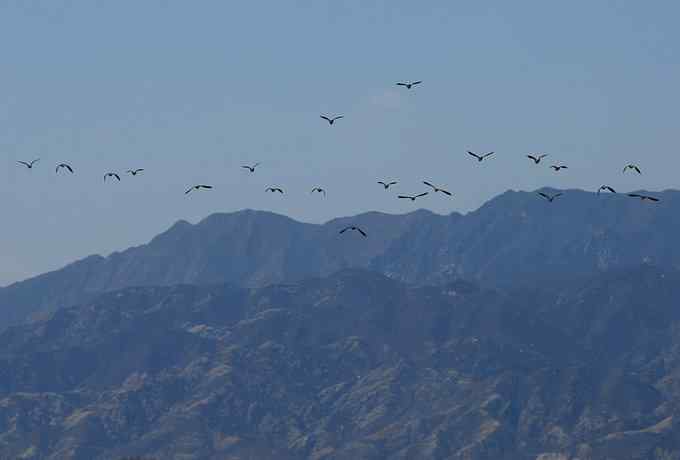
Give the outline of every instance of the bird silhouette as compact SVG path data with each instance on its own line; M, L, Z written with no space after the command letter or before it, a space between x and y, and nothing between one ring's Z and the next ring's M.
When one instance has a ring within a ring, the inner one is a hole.
M281 194L284 194L284 192L282 188L274 187L269 187L264 191L269 192L277 192Z
M383 185L383 186L386 191L389 187L398 183L397 181L386 182L382 181L378 181L377 183Z
M425 192L415 195L399 195L398 198L401 199L411 199L409 200L414 201L418 198L423 196L428 195L429 192Z
M346 227L339 231L341 232L338 233L342 234L349 230L350 231L356 231L360 233L363 237L367 237L367 235L362 229L357 226L353 225Z
M191 187L187 190L186 189L185 194L189 194L191 191L195 190L199 190L204 189L208 190L213 188L213 186L209 185L199 184Z
M117 173L109 172L104 175L104 182L106 182L106 179L110 177L113 178L117 179L119 181L121 180L120 176Z
M562 193L558 193L552 196L542 192L538 192L538 194L546 199L550 202L552 202L558 197L562 195Z
M327 121L328 121L329 125L333 125L334 122L339 119L344 118L344 116L342 115L332 117L324 116L326 115L322 115L319 117Z
M641 172L640 168L636 165L632 164L627 164L623 169L624 174L627 170L633 170L637 172L639 174L641 174Z
M415 81L413 82L399 82L395 84L398 86L402 86L408 88L406 89L411 89L412 87L422 83L422 81Z
M612 193L617 193L613 188L607 185L602 185L598 190L598 194L603 191L608 191Z
M630 197L638 198L642 201L648 200L651 201L656 202L660 201L659 199L651 196L632 193L627 195Z
M254 172L257 166L259 166L260 163L258 162L251 166L245 165L242 166L242 168L247 169L252 173Z
M423 185L424 184L432 188L434 193L439 192L443 193L449 196L452 196L452 194L446 190L444 189L439 188L435 186L431 183L426 181L423 181Z
M552 168L555 172L559 172L562 169L568 169L568 166L564 165L551 165L550 168Z
M65 163L61 163L57 165L55 171L56 172L58 173L60 169L64 168L70 172L70 173L74 173L74 172L73 168L69 165Z
M313 194L315 192L322 193L324 196L325 198L326 194L326 190L320 187L316 187L312 189L311 193Z
M548 156L548 154L541 154L539 155L525 155L529 158L533 160L535 164L539 164L542 159Z
M494 154L496 152L489 152L485 154L481 155L479 155L473 152L469 151L467 151L468 154L474 157L479 161L477 162L481 162L486 158Z
M23 161L18 161L16 162L25 166L29 169L32 169L35 163L36 163L41 160L38 158L39 159L35 159L29 162Z
M136 168L138 169L133 169L127 170L127 174L128 173L132 175L135 176L141 172L145 171L144 170L143 168Z

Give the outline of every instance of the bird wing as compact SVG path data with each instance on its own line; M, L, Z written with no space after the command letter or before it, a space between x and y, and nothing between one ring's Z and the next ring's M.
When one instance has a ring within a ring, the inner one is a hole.
M340 119L345 117L342 115L338 116L336 116L332 119L335 120Z
M347 231L350 227L345 227L347 228L343 228L342 231L341 229L339 233L341 234Z
M199 187L206 189L211 189L214 187L210 185L200 185Z
M22 164L28 167L30 166L29 163L28 163L24 161L18 161L18 163Z
M36 159L30 162L31 167L32 166L39 161L40 161L40 159Z
M547 199L550 199L550 197L546 194L542 192L538 192L539 195Z
M322 115L319 117L329 122L331 121L331 119L323 115Z
M421 197L427 195L428 195L429 192L426 192L419 194L414 197L416 198Z
M423 185L424 184L434 189L436 189L436 188L433 184L429 183L431 182L423 181Z
M612 187L607 186L606 189L613 193L617 193L616 192Z
M494 154L496 152L490 152L485 154L481 157L485 158Z
M628 165L624 167L622 172L624 172L630 167Z
M558 193L554 195L553 196L552 198L554 199L558 197L563 195L563 193Z
M660 201L659 199L654 197L649 196L645 197L649 200L656 202Z
M73 168L69 165L68 164L64 164L64 168L65 167L72 173L74 172Z
M188 189L185 193L186 194L190 193L195 187L192 187Z
M121 180L119 175L117 174L113 174L113 178L114 177L118 180L120 181Z
M543 154L538 157L541 159L548 156L548 154Z
M356 227L356 230L360 232L364 237L367 237L367 235L363 230L358 227Z
M403 199L413 199L413 197L411 196L402 195L398 195L398 198Z
M641 170L636 166L633 168L638 172L636 173L641 174Z
M412 86L417 85L422 83L422 81L416 81L411 83Z
M407 84L402 82L399 82L395 84L398 86L408 86Z
M443 189L439 189L439 191L449 196L453 196L451 195L453 194L448 191Z
M525 155L529 158L535 161L538 159L532 155Z
M397 181L393 181L388 184L386 185L394 185L398 183Z
M480 158L480 156L470 151L467 151L468 154L473 156L478 159Z
M62 165L57 165L55 171L56 172L58 172L61 166L62 168Z
M628 194L629 197L633 197L642 198L642 195L636 194Z

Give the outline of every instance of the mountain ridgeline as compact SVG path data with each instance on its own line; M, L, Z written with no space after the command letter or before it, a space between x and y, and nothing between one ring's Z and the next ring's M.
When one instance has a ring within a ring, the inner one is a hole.
M84 302L101 293L133 286L169 286L182 283L203 285L226 283L247 287L262 287L273 283L292 282L315 276L326 276L344 268L366 268L409 283L436 284L462 278L493 287L526 286L578 276L586 276L645 263L670 267L680 266L680 191L666 191L656 194L662 200L657 203L644 203L623 195L601 194L570 190L552 204L533 193L509 191L493 199L474 212L441 216L422 210L403 215L390 215L373 212L334 220L322 225L301 223L276 214L248 210L227 214L214 214L195 225L180 221L147 244L104 257L92 256L50 273L0 289L0 329L60 308ZM338 235L339 229L348 224L358 224L368 232L368 239L356 234Z

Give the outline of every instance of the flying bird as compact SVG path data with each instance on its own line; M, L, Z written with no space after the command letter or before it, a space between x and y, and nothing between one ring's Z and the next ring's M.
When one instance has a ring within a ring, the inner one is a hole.
M546 199L550 202L553 202L555 198L556 198L562 195L562 193L558 193L552 196L542 192L538 192L538 194Z
M342 115L332 117L324 116L326 115L322 115L319 117L327 121L328 121L329 125L333 125L334 122L339 119L344 118L344 116Z
M104 175L104 180L106 183L106 179L109 177L111 177L116 179L119 181L121 180L119 175L117 173L109 172Z
M360 228L354 225L352 225L342 229L339 233L342 234L349 230L350 231L356 231L360 233L363 237L367 237L367 234Z
M639 174L641 174L641 172L640 168L636 165L632 164L627 164L623 169L624 174L627 170L634 170Z
M207 189L211 189L214 187L210 185L206 185L200 184L199 185L195 185L191 187L187 190L186 189L185 194L187 194L194 190Z
M55 172L57 172L58 173L60 169L64 168L68 170L70 173L74 173L74 172L73 168L69 165L65 163L61 163L57 165L56 168Z
M533 160L535 164L539 164L542 159L548 156L548 154L542 154L540 155L525 155L529 158Z
M398 86L402 86L408 88L406 89L411 89L412 87L422 83L422 81L415 81L413 82L399 82L395 84Z
M552 168L555 172L559 172L562 169L568 169L568 166L564 165L551 165L550 168Z
M269 192L278 192L282 194L284 194L284 193L283 189L276 187L269 187L264 191Z
M598 194L603 191L608 191L612 193L618 193L611 187L606 185L602 185L598 190Z
M35 163L36 163L41 160L39 159L35 159L29 162L23 161L21 161L16 162L25 166L29 169L32 169Z
M242 168L247 169L252 173L254 172L257 166L259 166L260 163L258 162L251 166L245 165L242 166Z
M655 202L661 201L659 199L651 196L644 195L638 194L633 194L635 193L631 194L628 194L629 197L632 197L641 199L643 201L647 200Z
M441 192L449 196L452 196L452 194L446 190L444 189L439 188L435 186L429 182L425 181L422 183L432 188L434 193L439 192Z
M316 187L312 189L311 193L313 194L315 192L322 193L324 196L325 198L326 194L326 190L320 187Z
M468 154L474 157L480 162L484 160L486 158L494 154L496 152L489 152L485 154L481 155L479 155L473 152L469 151L467 151Z
M382 181L378 181L377 183L383 185L383 186L386 191L389 187L398 183L397 181L386 182Z
M128 173L132 175L135 176L141 172L145 171L144 170L143 168L139 168L135 169L127 170L127 174Z
M429 192L425 192L417 195L399 195L398 198L401 199L411 199L409 200L414 201L418 198L423 196L428 195Z

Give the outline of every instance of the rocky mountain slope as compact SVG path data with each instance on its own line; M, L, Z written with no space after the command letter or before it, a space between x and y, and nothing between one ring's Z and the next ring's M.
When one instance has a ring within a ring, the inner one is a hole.
M347 269L329 277L258 288L210 286L135 287L102 295L80 306L61 309L48 318L0 333L0 457L54 459L115 459L128 455L147 455L165 459L467 459L471 460L580 459L675 459L680 457L680 308L680 271L648 265L624 270L615 270L583 280L506 293L459 281L438 286L414 287L373 272Z
M620 195L604 195L570 190L552 204L529 192L505 192L470 214L441 216L422 210L403 215L372 213L334 220L323 225L303 224L282 216L264 212L250 211L213 215L195 225L181 221L148 243L107 257L92 256L57 271L0 289L0 329L54 309L87 301L97 294L132 286L230 283L248 287L261 287L272 283L293 282L312 276L325 276L345 268L367 268L403 281L422 284L447 282L459 278L476 280L487 286L507 287L572 277L576 274L586 276L647 262L670 267L680 266L680 191L667 191L658 194L660 203L645 203ZM365 239L356 234L338 235L338 229L349 223L357 223L370 234Z

